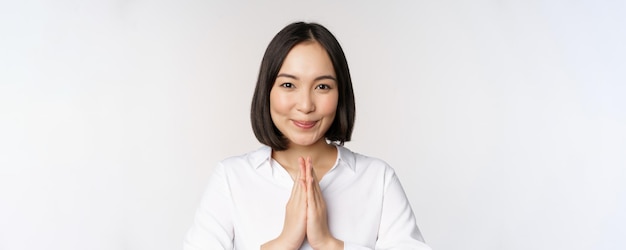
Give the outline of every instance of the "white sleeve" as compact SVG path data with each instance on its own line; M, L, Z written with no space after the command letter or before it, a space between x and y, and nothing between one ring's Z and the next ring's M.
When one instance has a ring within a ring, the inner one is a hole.
M431 250L431 248L425 244L416 223L414 215L404 191L395 173L392 171L387 177L382 207L382 212L375 249L378 250L390 250L394 249L403 250ZM344 242L344 250L372 250L371 248L348 242Z
M223 165L219 164L215 169L209 180L207 186L199 207L196 212L194 222L187 234L184 244L184 250L202 250L225 249L233 249L233 223L231 213L232 200Z
M403 249L430 250L431 248L426 245L418 228L416 222L412 209L398 178L393 171L389 180L384 194L381 219L376 245L376 249Z

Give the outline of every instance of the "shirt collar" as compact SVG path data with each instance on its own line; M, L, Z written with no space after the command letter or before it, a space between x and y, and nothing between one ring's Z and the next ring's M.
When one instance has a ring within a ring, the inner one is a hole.
M342 146L337 145L338 155L338 166L342 164L342 163L348 167L348 168L354 172L356 172L356 158L354 153L350 150L349 149Z
M272 150L271 147L265 145L253 152L249 156L249 161L252 166L256 169L260 168L261 166L265 165L265 163L269 164L271 158L271 154ZM337 166L344 165L350 169L354 172L356 168L356 158L355 153L348 149L342 146L336 145L338 153L338 158L337 162L338 162Z
M250 152L249 159L249 163L256 169L257 169L266 163L270 163L269 162L271 158L271 147L264 145L262 147L251 153Z

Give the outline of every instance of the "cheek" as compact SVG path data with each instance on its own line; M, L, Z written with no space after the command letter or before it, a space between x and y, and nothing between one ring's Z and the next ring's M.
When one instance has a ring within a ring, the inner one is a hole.
M284 95L274 92L270 92L270 109L271 113L285 113L289 108L289 99Z
M327 115L331 115L334 117L335 114L337 109L338 100L337 96L330 96L330 97L323 101L319 107L318 107L322 113L326 114Z

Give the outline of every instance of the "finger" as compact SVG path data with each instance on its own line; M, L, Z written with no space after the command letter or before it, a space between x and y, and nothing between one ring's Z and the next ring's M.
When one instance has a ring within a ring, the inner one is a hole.
M297 207L304 209L307 203L307 199L308 197L305 190L306 190L305 184L303 180L297 180L298 184L294 191L294 196L293 196L296 202Z
M301 166L296 176L294 178L294 182L293 184L291 196L294 197L295 197L295 192L296 194L297 190L301 190L304 171L303 170ZM299 160L301 164L302 166L303 160L301 157Z
M290 200L293 200L293 205L298 206L296 207L301 207L306 205L306 199L308 198L305 192L306 189L306 185L304 176L305 172L303 166L304 168L304 160L302 157L300 160L302 167L300 167L299 171L296 178L294 179L294 183L291 194Z
M321 191L318 180L316 176L315 171L312 165L312 160L309 156L307 159L308 166L309 168L307 172L308 174L307 179L308 177L308 187L311 191L311 196L313 204L316 207L320 207L321 203L319 202L323 202Z
M311 160L309 155L306 159L305 165L306 167L306 176L307 182L311 177Z
M325 200L324 202L322 191L321 193L321 188L318 183L317 180L314 180L313 184L312 182L312 187L313 201L316 208L320 209L324 209L325 205Z
M309 158L309 164L311 167L310 172L311 170L311 176L312 180L316 182L317 183L319 181L316 175L315 170L312 165L312 160L313 159Z
M305 206L306 204L306 199L308 198L306 194L307 187L306 184L306 176L305 161L303 157L299 157L299 166L298 181L297 179L298 185L298 191L297 189L299 201L300 200Z
M313 191L315 192L319 191L319 185L318 181L316 177L314 168L312 165L312 160L309 156L307 159L307 180L311 182L311 186Z
M299 157L299 174L298 174L300 179L305 180L306 180L306 163L304 157Z
M306 173L307 193L307 199L309 203L309 205L313 206L315 205L314 200L314 181L312 177L312 161L309 155L306 160Z
M304 160L301 156L299 159L299 170L295 182L297 182L299 192L303 192L303 190L306 190L305 176L304 161Z
M295 197L296 191L297 193L300 188L301 184L301 182L300 178L296 178L295 180L294 178L294 182L292 188L291 197Z

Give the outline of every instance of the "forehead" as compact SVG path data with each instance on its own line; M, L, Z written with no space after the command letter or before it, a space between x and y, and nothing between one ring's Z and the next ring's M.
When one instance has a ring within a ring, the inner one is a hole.
M278 73L285 73L305 77L316 77L322 75L328 75L335 76L335 71L331 60L327 52L322 45L315 41L307 41L295 45L288 53Z

